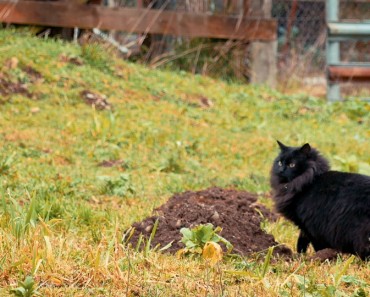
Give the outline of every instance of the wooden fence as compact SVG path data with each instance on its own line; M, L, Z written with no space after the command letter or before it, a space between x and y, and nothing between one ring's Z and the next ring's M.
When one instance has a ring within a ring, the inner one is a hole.
M256 40L265 41L276 40L276 22L271 19L252 19L243 17L227 16L221 16L202 14L195 14L183 12L177 12L139 8L129 8L109 7L87 4L78 4L70 2L8 1L0 1L0 22L19 24L27 24L88 29L97 28L105 30L118 30L133 33L150 33L194 37L208 37L226 39L232 39L252 41Z
M91 4L79 4L74 1L0 1L0 22L4 23L38 25L56 27L90 29L113 30L134 33L157 34L193 37L202 37L239 40L251 42L250 58L251 72L251 83L265 83L271 86L276 85L277 35L277 22L271 18L271 0L237 0L244 5L240 11L234 11L234 15L211 15L203 13L194 13L156 9L139 8L107 7L95 4L102 2L98 0L89 1ZM246 7L253 7L253 15L247 11Z

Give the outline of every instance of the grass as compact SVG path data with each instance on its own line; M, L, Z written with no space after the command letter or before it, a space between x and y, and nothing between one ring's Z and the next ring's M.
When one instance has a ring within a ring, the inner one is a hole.
M232 187L258 193L265 204L271 207L271 200L264 195L269 192L269 169L277 151L276 138L289 145L297 145L307 142L320 149L335 169L355 171L370 174L370 107L369 103L354 101L330 104L306 94L286 95L262 87L234 84L182 72L157 71L116 59L109 50L95 45L76 46L58 41L37 39L22 31L0 30L1 80L25 84L32 96L15 92L1 96L0 115L0 186L1 190L0 229L0 295L9 296L11 290L34 282L34 290L43 296L336 296L369 296L369 264L345 255L334 262L318 264L299 258L291 262L260 262L257 257L227 259L216 268L209 267L201 260L174 257L156 252L137 252L122 243L123 232L134 222L144 218L176 192L203 189L210 186ZM268 223L266 228L279 241L293 248L297 233L297 229L283 219L275 223ZM86 104L79 94L84 90L106 95L114 109L99 111ZM61 57L78 58L84 63L78 67ZM99 162L119 161L115 167L100 167ZM42 76L36 79L24 67L31 67Z

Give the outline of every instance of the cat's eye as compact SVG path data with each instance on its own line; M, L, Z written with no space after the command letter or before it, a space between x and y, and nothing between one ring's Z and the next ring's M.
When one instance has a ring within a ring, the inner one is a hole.
M295 167L295 163L290 163L289 166L291 168Z
M282 162L280 160L278 163L278 166L282 167L280 166L282 166Z

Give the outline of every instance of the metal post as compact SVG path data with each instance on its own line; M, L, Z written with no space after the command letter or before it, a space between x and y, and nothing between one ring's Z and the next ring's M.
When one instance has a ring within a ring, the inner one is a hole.
M327 66L332 65L332 64L337 65L340 61L340 45L338 41L330 41L330 38L327 38L326 51ZM339 0L326 0L326 15L327 23L332 22L337 22L339 19L338 13L339 9ZM336 101L341 100L340 87L339 83L335 82L331 82L329 77L327 73L327 96L330 101Z

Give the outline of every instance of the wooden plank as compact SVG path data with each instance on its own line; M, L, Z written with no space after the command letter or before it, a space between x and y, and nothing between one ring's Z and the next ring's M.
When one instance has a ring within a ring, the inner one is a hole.
M259 40L264 41L276 39L276 21L269 19L248 19L244 18L241 22L237 17L215 16L211 16L204 14L194 14L182 12L178 12L133 8L122 8L116 7L112 8L94 5L79 5L71 3L24 1L17 2L5 1L0 1L0 22L8 23L42 25L46 26L69 27L76 27L84 29L98 28L105 30L118 30L128 32L142 33L165 34L181 36L198 37L208 37L230 39L253 40Z
M363 82L370 81L370 68L362 67L356 67L334 66L329 66L328 69L329 75L329 79L332 81L352 81Z

